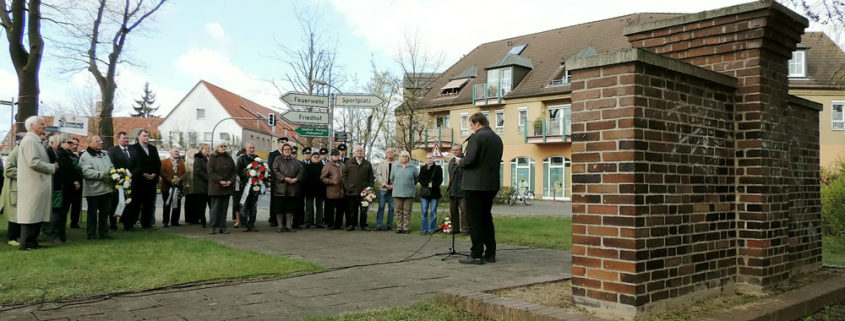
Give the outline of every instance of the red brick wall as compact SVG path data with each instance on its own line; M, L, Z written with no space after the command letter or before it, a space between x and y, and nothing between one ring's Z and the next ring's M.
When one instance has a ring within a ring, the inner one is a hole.
M703 288L718 288L732 281L736 272L736 245L734 165L734 88L720 85L678 72L638 62L627 63L573 71L572 135L573 227L573 292L576 303L592 307L612 303L638 307L669 298L681 296Z
M736 99L737 209L739 282L760 290L767 290L778 286L791 277L791 272L818 268L820 261L818 170L818 112L799 106L790 106L787 79L787 62L807 24L797 20L779 5L760 3L757 9L703 20L630 34L629 39L634 47L642 48L735 77L739 86ZM810 132L796 127L798 123L806 125Z

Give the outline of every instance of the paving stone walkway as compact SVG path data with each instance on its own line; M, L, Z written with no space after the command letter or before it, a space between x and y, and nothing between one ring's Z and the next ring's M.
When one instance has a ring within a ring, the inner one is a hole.
M449 288L479 289L512 282L516 278L525 278L552 275L567 275L571 269L571 254L567 251L528 248L500 244L496 263L477 266L458 264L456 255L441 262L451 245L451 238L414 235L398 235L392 232L304 230L293 233L275 233L259 215L259 233L244 233L234 230L229 235L209 235L207 230L194 225L162 230L194 238L211 239L235 248L285 256L324 265L331 271L293 278L191 287L187 288L117 296L102 300L72 303L49 303L0 312L0 320L288 320L410 304L432 298L438 290ZM455 247L460 251L468 252L469 242L458 240ZM421 248L409 261L387 264L377 263L399 261Z

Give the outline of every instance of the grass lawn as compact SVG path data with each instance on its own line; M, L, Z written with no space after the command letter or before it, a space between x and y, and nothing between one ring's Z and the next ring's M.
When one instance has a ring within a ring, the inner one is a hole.
M5 216L0 216L0 234L4 243L0 243L0 304L36 302L40 300L59 300L115 292L141 290L196 281L235 278L268 278L300 274L324 270L321 266L284 257L238 250L207 240L196 240L158 231L117 232L114 240L87 241L84 230L68 230L68 244L59 246L50 244L50 248L24 252L7 244L7 224ZM49 244L43 240L40 244Z
M408 306L388 308L387 309L348 313L332 316L304 319L310 321L385 321L406 320L421 321L440 321L444 320L455 321L481 321L486 319L468 313L437 305L429 301Z
M497 243L555 249L567 250L571 249L572 228L571 219L561 217L545 216L504 216L496 215L493 219ZM419 207L415 207L411 220L411 233L419 233L421 224ZM448 207L439 207L437 221L442 224L444 215L449 215ZM376 216L375 212L369 212L368 223L372 229L376 226ZM469 239L469 236L457 235L458 239ZM437 235L443 237L450 237L446 234L438 233ZM385 212L385 221L387 215Z
M828 264L836 265L845 266L845 240L833 238L834 237L823 237L823 263Z

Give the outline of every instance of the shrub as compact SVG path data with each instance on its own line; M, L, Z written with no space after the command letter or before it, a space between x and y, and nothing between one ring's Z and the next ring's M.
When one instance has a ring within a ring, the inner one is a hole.
M845 176L841 176L829 182L829 184L822 184L821 189L822 213L822 228L824 234L837 237L845 235Z

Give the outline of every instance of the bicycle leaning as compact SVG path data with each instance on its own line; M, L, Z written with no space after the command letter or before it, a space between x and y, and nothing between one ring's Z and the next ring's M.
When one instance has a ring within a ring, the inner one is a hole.
M533 204L535 199L534 192L528 189L528 187L518 187L512 190L510 195L507 201L508 205L512 206L518 202L522 202L524 206L529 206Z

